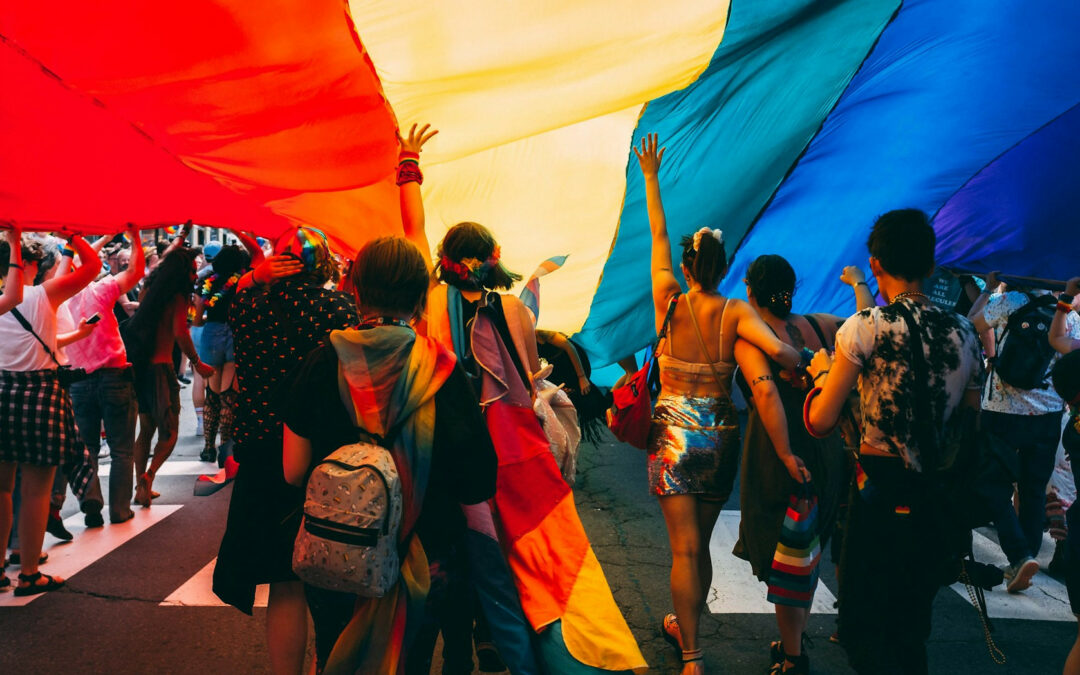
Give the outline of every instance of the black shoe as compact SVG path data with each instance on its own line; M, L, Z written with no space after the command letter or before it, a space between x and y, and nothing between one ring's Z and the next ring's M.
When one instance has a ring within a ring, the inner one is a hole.
M104 523L104 519L100 510L96 511L92 511L85 514L84 520L86 528L90 529L94 528L103 527Z
M200 455L200 461L205 462L215 462L217 455L217 450L211 447L209 448L204 448Z
M185 376L181 375L177 377L177 378L180 383L187 385L191 384L191 379L190 379Z
M493 643L487 642L481 642L476 645L476 651L479 670L485 673L496 673L505 671L506 667Z
M59 516L50 513L47 521L46 532L63 541L69 541L73 540L73 534L67 530Z
M217 450L217 461L219 468L224 468L226 458L233 455L233 442L231 439L224 442Z

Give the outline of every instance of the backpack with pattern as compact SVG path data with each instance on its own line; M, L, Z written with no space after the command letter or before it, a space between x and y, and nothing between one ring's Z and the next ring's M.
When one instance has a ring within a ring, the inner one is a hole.
M307 482L302 522L294 546L292 569L303 581L317 587L369 597L382 597L394 586L400 573L398 536L402 521L403 503L400 479L393 456L385 446L387 441L375 438L380 442L368 441L343 446L317 464Z

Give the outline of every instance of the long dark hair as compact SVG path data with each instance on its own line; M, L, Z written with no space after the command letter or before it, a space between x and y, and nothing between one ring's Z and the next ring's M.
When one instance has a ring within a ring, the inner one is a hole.
M501 261L501 253L493 234L482 225L472 222L462 222L450 228L440 244L437 252L439 260L436 266L436 275L439 280L463 290L502 289L507 290L522 279L521 275L508 270Z
M770 254L760 256L751 263L747 270L746 281L758 304L767 309L778 318L785 319L791 312L793 295L796 285L796 274L787 260L779 255Z
M160 263L146 279L142 296L137 309L125 327L125 333L132 340L145 344L152 343L166 308L177 296L188 296L192 294L195 256L191 250L181 248L173 251L164 256Z

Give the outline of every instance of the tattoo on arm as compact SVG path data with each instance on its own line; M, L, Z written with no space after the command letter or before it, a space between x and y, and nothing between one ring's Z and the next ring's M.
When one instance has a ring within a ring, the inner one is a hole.
M772 375L761 375L754 379L751 383L751 388L763 382L772 381L773 379Z

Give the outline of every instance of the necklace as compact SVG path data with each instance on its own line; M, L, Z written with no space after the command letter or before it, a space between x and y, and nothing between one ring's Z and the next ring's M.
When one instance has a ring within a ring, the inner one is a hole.
M894 304L899 301L906 298L920 298L929 301L929 297L924 293L917 291L908 291L897 294L889 304Z
M411 327L408 321L401 319L390 317L364 317L358 328L365 329L381 326L396 326L406 328Z

